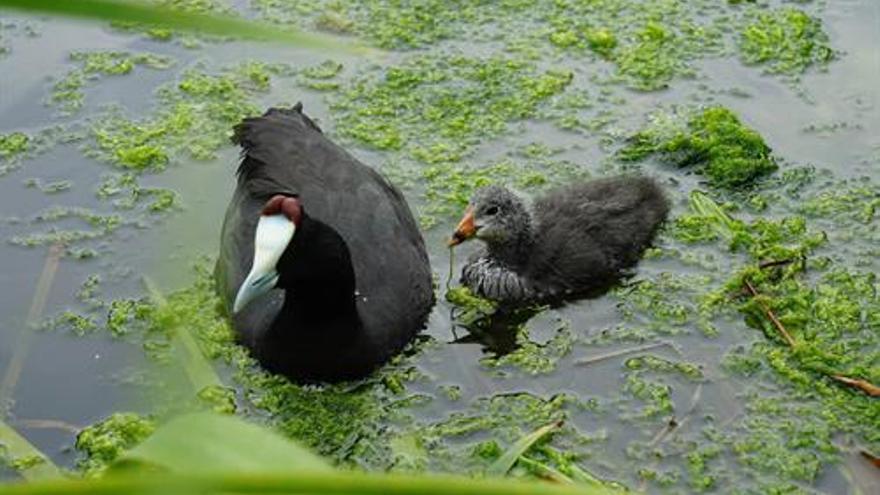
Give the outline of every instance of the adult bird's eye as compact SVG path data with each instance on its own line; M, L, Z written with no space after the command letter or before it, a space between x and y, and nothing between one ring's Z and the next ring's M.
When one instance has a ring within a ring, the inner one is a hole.
M490 216L494 215L498 213L499 209L497 206L492 206L488 208L487 208L485 212L485 214Z

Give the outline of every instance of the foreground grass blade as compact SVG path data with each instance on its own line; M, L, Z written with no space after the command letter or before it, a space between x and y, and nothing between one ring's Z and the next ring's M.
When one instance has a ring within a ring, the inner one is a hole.
M96 480L61 480L12 485L0 485L0 495L72 495L76 494L109 495L140 493L259 494L296 494L322 495L326 494L351 495L592 495L619 493L608 489L574 485L499 479L476 479L463 477L372 474L350 471L332 471L328 472L305 472L290 474L217 474L209 476L177 475L138 472L134 474L109 476Z
M31 444L14 429L0 420L0 447L8 461L25 463L20 467L16 468L19 474L26 479L33 481L58 478L62 474L58 467L53 464L51 460ZM4 491L0 487L0 492Z
M548 434L558 429L563 425L562 421L556 421L556 422L546 425L525 436L519 440L512 446L497 460L487 469L487 474L494 476L504 476L516 463L520 457L539 440Z
M163 425L141 444L125 454L122 460L123 465L133 462L166 468L170 471L189 474L244 473L274 472L281 473L332 471L328 463L305 448L271 431L233 416L205 412L180 416Z
M266 41L277 41L305 47L326 49L351 52L362 52L366 49L330 36L307 33L290 28L283 29L268 25L221 15L189 13L140 2L121 0L0 0L0 10L11 9L29 13L37 13L106 21L135 22L166 27L180 30Z
M210 387L222 387L223 383L210 361L205 357L192 334L187 326L177 321L171 313L168 320L175 322L173 326L175 355L186 373L194 389L197 393ZM168 302L150 278L144 276L143 282L148 291L153 302L159 311L169 311Z

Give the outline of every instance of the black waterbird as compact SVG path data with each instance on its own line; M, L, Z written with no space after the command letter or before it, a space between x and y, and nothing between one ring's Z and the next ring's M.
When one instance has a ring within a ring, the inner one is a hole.
M402 194L384 178L328 139L298 104L291 109L271 109L260 117L246 119L234 129L233 140L243 148L236 189L226 212L216 273L218 290L230 314L238 338L265 368L299 381L336 381L364 376L403 348L423 327L434 300L430 266L421 235Z
M552 190L531 204L510 190L496 185L484 187L476 191L449 243L451 247L474 237L484 242L485 247L469 259L462 273L461 282L479 296L505 303L515 304L552 301L575 297L612 284L626 268L635 265L668 213L669 205L659 185L649 177L619 176L577 183Z

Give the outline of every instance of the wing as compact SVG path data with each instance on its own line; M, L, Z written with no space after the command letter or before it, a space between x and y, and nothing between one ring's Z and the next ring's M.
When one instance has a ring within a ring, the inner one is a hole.
M536 202L535 213L542 238L553 239L553 243L539 243L534 263L534 273L549 273L555 281L566 288L582 287L596 281L602 281L636 262L668 212L668 203L659 186L651 179L640 177L615 177L570 186L553 191Z

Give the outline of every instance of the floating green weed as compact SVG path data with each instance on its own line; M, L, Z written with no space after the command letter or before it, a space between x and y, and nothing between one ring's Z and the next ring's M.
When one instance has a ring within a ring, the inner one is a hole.
M213 158L217 150L227 144L231 128L245 117L260 114L260 109L252 103L252 98L268 89L272 68L258 63L246 63L229 70L216 74L190 69L175 84L163 86L158 93L158 109L153 116L138 120L132 120L118 113L111 114L99 120L93 129L98 148L98 157L122 169L137 171L164 169L170 162L186 158L205 160Z
M624 364L629 370L648 370L667 373L672 372L678 373L692 380L703 380L703 373L699 366L690 363L678 361L673 361L648 354L643 356L635 357L626 360Z
M123 210L130 210L140 205L145 205L147 211L155 213L165 212L174 208L179 202L178 194L169 189L144 187L139 184L136 176L132 173L125 173L105 176L103 180L98 186L96 194L99 199L110 200L114 207Z
M25 133L18 132L7 134L0 134L0 158L7 160L11 159L27 151L28 149L29 138Z
M90 229L60 229L54 226L42 231L16 235L9 239L10 243L21 246L32 247L45 245L60 244L64 246L70 246L78 242L96 239L109 235L118 229L122 224L122 217L115 214L102 214L86 208L64 207L52 207L38 213L32 218L31 223L38 226L65 220L77 220L87 225Z
M343 67L341 63L331 60L327 60L319 64L313 66L307 67L300 72L300 84L308 88L321 91L326 91L335 90L340 87L340 83L334 79L342 71Z
M156 69L167 69L173 64L173 60L168 57L149 53L131 54L126 52L108 51L97 51L95 52L73 52L69 55L71 60L79 63L80 67L69 72L53 85L50 103L59 105L65 112L72 112L82 107L84 102L84 96L83 89L88 82L104 76L114 76L130 74L136 66L141 66Z
M86 428L78 434L76 442L76 449L86 456L79 461L79 466L87 477L98 476L104 472L108 466L127 450L138 444L148 437L155 429L154 421L134 413L114 413L109 417Z
M674 412L674 405L671 397L672 389L670 385L656 379L647 379L642 372L634 371L627 374L624 385L623 390L644 403L644 406L637 416L639 418L647 418L668 416Z
M465 286L451 287L446 291L445 296L446 301L453 305L460 312L457 316L456 320L460 322L465 326L473 324L480 320L491 316L497 309L497 303L488 299L484 299L474 294Z
M633 136L625 147L619 151L618 157L627 161L641 160L652 154L660 154L662 159L679 167L698 166L698 173L705 175L713 186L728 189L746 186L773 172L778 168L768 146L758 133L742 124L734 113L723 107L710 107L689 115L685 120L675 116L656 116L649 127Z
M530 375L546 374L555 371L560 360L571 353L575 338L567 323L563 323L546 343L538 343L530 339L528 330L525 325L515 329L508 329L516 332L516 347L511 352L497 357L485 358L480 362L491 368L502 369L506 367L512 367L517 368Z
M478 142L499 135L506 131L511 123L535 115L541 103L564 89L572 79L572 72L565 70L540 71L530 63L497 57L482 59L459 56L415 56L400 65L390 67L380 76L370 75L355 81L333 103L332 108L338 112L338 129L341 134L376 148L386 150L406 150L414 159L431 164L460 161Z
M73 311L67 310L47 321L43 326L47 328L62 328L67 329L77 336L83 336L95 332L99 327L97 321L92 316L78 313Z
M835 56L835 52L829 45L828 37L822 28L820 21L810 16L801 10L793 8L784 8L776 10L756 12L748 24L741 30L739 46L742 59L746 63L766 66L768 72L795 76L805 71L810 67L816 65L824 68Z

